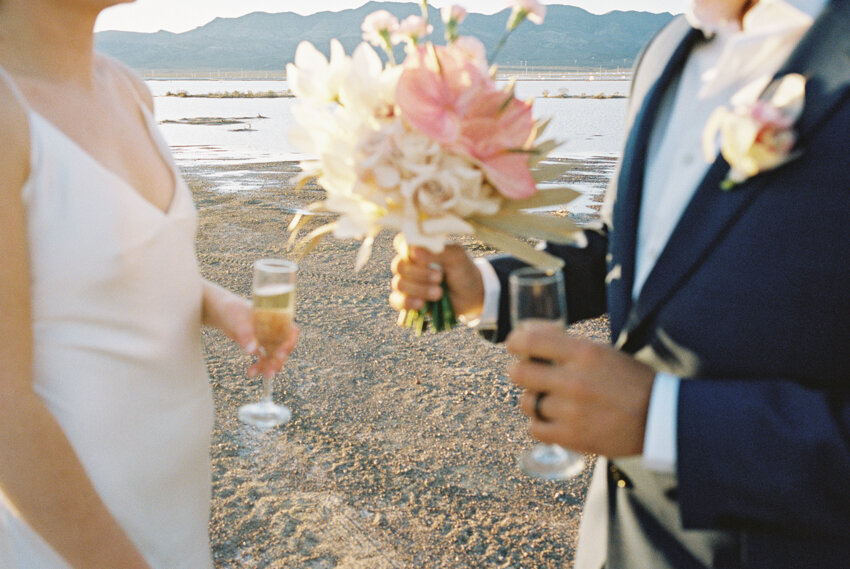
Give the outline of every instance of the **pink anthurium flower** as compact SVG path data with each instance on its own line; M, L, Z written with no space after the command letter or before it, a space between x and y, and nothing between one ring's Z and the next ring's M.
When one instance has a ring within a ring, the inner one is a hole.
M396 101L404 117L415 128L448 148L466 155L480 162L489 180L501 194L511 198L519 198L531 196L537 190L528 165L527 145L534 128L530 105L514 98L512 94L498 90L481 68L461 51L446 47L420 48L415 58L412 54L405 63L405 69L399 79L396 92Z

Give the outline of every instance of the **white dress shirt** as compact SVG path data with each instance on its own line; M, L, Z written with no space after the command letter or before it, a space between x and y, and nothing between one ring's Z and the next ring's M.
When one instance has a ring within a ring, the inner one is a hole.
M694 47L681 73L668 90L660 105L657 121L649 141L638 232L633 299L637 297L683 212L710 166L702 157L702 134L708 118L717 107L754 101L788 57L825 6L828 0L760 0L745 16L740 28L727 26L716 29L711 40ZM646 467L661 472L674 472L676 463L676 413L680 378L660 372L656 376L650 400L644 445L643 461ZM476 322L480 327L492 327L497 320L500 284L492 267L482 259L475 259L485 281L485 300L482 315ZM702 25L691 10L687 16L692 25L704 30L709 26Z

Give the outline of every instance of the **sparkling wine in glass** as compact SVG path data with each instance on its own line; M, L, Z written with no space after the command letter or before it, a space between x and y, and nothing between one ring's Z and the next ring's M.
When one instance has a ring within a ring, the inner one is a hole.
M252 293L252 314L255 334L260 345L260 351L264 355L273 353L288 338L295 314L295 280L298 266L293 262L281 259L261 259L254 262ZM290 409L286 406L274 403L272 396L274 378L263 375L263 394L260 401L244 405L239 410L239 418L245 423L264 429L271 428L287 422L291 417Z
M525 267L511 272L509 276L510 306L511 323L514 328L521 322L531 320L554 322L566 327L567 316L563 277L561 271L547 271L530 267ZM578 475L584 468L584 456L580 453L565 449L558 445L541 443L535 445L520 455L519 460L520 469L529 476L551 480L563 480Z

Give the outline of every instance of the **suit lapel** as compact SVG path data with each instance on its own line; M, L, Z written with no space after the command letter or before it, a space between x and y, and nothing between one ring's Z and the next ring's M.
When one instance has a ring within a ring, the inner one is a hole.
M850 85L850 3L846 0L833 0L826 8L798 47L776 75L777 78L790 73L800 73L807 77L805 108L796 125L797 130L803 145L808 134L814 131L827 114L839 101Z
M625 326L627 332L633 330L643 322L680 286L710 252L712 247L755 198L762 185L763 177L757 176L730 191L720 191L720 184L729 171L729 165L719 156L704 179L684 213L646 282ZM850 84L850 36L847 32L850 27L850 3L845 0L834 0L821 15L775 77L781 77L790 73L800 73L807 77L805 108L795 127L798 133L798 146L804 153L806 139L841 99Z
M643 100L628 137L618 178L616 198L613 207L613 224L616 238L612 240L608 269L609 273L608 300L614 338L616 338L631 305L631 292L633 283L638 213L640 205L648 142L660 103L672 79L677 76L696 40L702 37L702 33L690 27L683 18L676 23L679 28L671 30L678 42L671 56L648 91ZM640 70L651 73L656 70Z

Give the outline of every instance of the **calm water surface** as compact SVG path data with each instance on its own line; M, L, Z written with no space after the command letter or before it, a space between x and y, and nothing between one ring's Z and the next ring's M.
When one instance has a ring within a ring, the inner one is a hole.
M155 97L156 113L158 121L209 118L243 118L243 124L219 125L161 124L162 130L179 163L236 163L304 159L287 141L286 133L295 124L291 109L293 98L259 99L184 98L165 96L167 92L185 91L191 95L235 91L247 92L284 91L289 87L285 81L150 80L148 85ZM564 142L552 155L564 157L617 156L621 150L626 99L579 99L543 98L547 92L551 97L560 93L572 95L628 94L628 81L522 81L517 83L516 94L523 99L534 97L534 115L539 118L549 117L553 119L546 134Z

